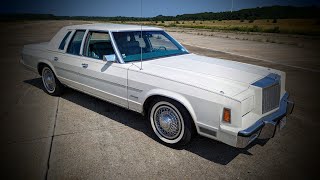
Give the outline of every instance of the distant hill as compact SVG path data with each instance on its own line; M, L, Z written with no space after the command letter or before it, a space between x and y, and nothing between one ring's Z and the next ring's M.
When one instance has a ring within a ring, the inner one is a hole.
M320 16L319 7L312 6L310 7L303 7L283 6L273 6L269 7L266 7L246 9L230 12L220 12L216 13L210 12L205 13L189 14L185 14L176 16L176 19L181 20L220 20L218 19L225 20L232 20L249 19L247 20L254 19L292 19L319 18Z
M107 17L85 16L57 16L50 14L0 14L0 20L68 20L66 19L75 20L90 20L113 21L168 21L191 20L240 20L269 19L316 19L320 19L320 7L313 6L305 7L281 6L271 6L269 7L261 7L246 9L230 12L208 12L192 14L186 14L174 16L164 16L160 15L155 17L142 18L136 17L124 17L120 16L116 17Z

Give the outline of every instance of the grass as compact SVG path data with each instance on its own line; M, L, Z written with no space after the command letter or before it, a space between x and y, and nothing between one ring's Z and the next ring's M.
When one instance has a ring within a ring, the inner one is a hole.
M293 34L310 35L320 35L320 25L319 20L313 19L263 19L261 20L221 20L199 21L167 21L157 22L153 21L135 22L125 22L128 23L137 24L152 25L166 27L178 27L185 28L206 29L214 31L229 31L250 32L273 33Z

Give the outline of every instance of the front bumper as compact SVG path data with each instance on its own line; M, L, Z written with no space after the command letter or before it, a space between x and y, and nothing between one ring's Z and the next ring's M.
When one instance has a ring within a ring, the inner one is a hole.
M261 139L268 139L274 137L275 134L280 127L280 121L288 115L292 113L294 106L294 102L288 100L290 94L286 93L282 98L280 104L280 106L278 110L260 119L255 123L251 126L244 130L238 132L237 141L237 147L242 148L244 148L254 140L258 138Z

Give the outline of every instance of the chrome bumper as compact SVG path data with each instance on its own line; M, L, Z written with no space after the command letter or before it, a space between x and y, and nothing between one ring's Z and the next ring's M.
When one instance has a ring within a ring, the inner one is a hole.
M294 106L294 102L288 100L290 94L286 93L282 98L281 100L279 109L273 113L266 116L260 119L254 124L248 128L244 130L238 132L237 141L237 147L242 148L244 148L254 140L258 138L261 139L268 139L274 137L275 134L280 125L279 126L280 121L288 115L292 113Z

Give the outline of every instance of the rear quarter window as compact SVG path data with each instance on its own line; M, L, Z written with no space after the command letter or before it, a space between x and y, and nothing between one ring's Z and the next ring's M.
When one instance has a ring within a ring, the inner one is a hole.
M64 50L64 49L66 42L67 39L71 33L71 31L69 31L65 36L61 42L59 46L59 50Z

